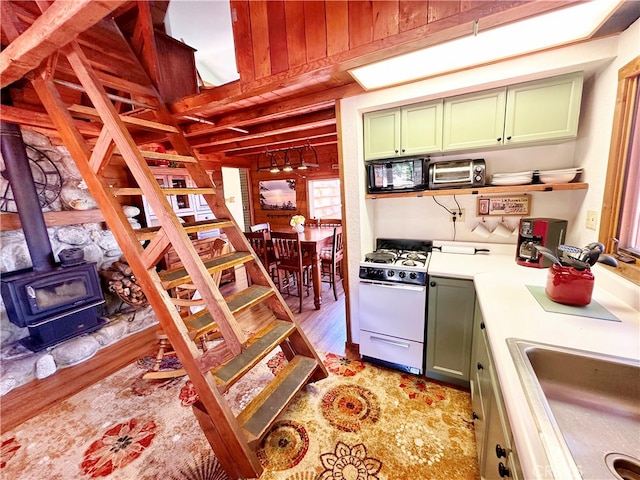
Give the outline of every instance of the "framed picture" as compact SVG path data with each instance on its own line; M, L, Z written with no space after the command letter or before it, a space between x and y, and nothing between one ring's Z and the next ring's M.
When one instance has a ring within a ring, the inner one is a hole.
M283 179L281 180L268 180L259 182L260 204L262 210L275 210L296 211L296 179Z
M477 216L529 216L531 209L531 200L530 195L510 195L512 196L479 197L477 203Z

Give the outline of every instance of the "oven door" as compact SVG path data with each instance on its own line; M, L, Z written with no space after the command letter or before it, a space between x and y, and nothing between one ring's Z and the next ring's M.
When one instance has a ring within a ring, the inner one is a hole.
M421 373L423 369L426 305L427 291L426 286L386 283L361 280L359 286L360 355L409 367L414 373Z

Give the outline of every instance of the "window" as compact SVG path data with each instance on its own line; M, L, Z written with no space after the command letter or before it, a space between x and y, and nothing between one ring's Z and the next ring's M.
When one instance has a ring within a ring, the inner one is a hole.
M614 122L607 174L607 178L613 180L608 182L605 188L601 227L599 236L609 252L614 251L619 247L619 252L636 258L636 264L620 262L617 272L640 286L640 108L640 91L639 87L640 69L640 55L620 70ZM615 238L619 240L617 247Z
M340 179L328 179L324 180L311 180L308 182L309 194L309 212L310 218L326 218L337 219L341 218L341 204L340 183Z

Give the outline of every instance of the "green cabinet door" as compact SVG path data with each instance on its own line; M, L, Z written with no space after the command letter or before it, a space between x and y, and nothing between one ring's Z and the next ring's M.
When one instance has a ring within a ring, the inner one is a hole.
M481 147L503 145L504 120L506 97L506 88L499 88L482 92L448 98L444 100L443 141L443 151L455 151Z
M413 105L401 108L401 155L419 155L442 151L442 129L443 107L443 99Z
M508 87L507 96L505 123L505 144L513 144L571 138L577 135L578 123L582 93L583 73L579 72Z
M381 159L394 157L400 155L400 130L401 120L400 109L385 110L367 113L363 114L364 126L364 154L365 160Z
M471 280L466 280L438 277L430 277L427 323L426 356L426 376L432 378L464 386L469 386L469 369L472 344L475 298L475 289Z

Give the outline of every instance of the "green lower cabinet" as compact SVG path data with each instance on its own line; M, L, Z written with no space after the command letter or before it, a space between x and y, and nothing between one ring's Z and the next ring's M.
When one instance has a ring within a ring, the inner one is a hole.
M479 306L476 303L473 331L473 343L470 366L470 384L473 414L480 475L483 480L518 479L523 477L513 439L500 385L496 373L487 339L486 331Z
M472 344L475 298L475 290L472 281L434 276L430 278L429 287L426 348L426 364L425 375L430 378L447 382L462 386L469 387L469 368Z

